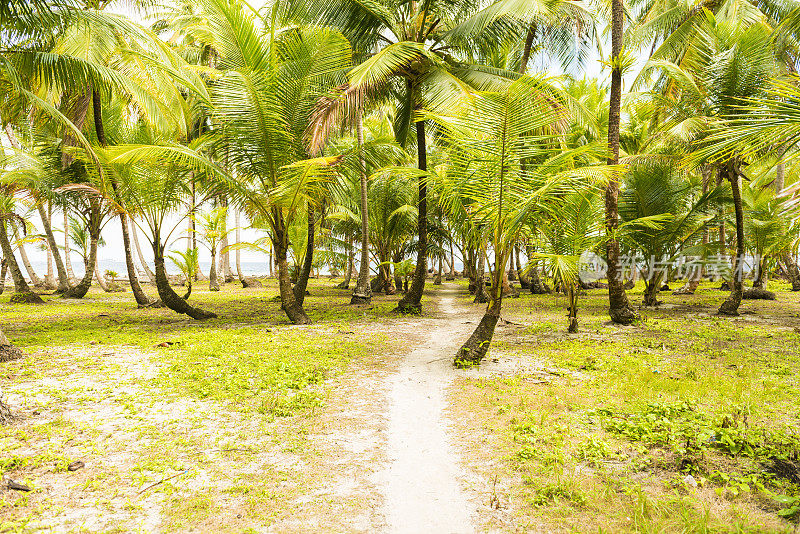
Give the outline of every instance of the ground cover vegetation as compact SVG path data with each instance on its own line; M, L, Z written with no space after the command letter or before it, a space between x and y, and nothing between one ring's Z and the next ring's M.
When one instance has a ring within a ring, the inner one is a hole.
M257 5L238 0L146 1L11 0L0 5L0 295L0 447L0 532L42 528L242 531L268 525L288 531L368 531L395 526L373 495L395 495L369 477L398 437L381 405L403 406L391 373L443 361L417 394L446 398L439 426L451 428L463 465L483 481L465 500L479 502L475 529L605 531L792 531L800 517L800 355L798 144L800 140L800 4L793 1L443 1L278 0ZM243 272L242 255L265 257L262 277ZM125 273L103 270L100 249L125 261ZM429 341L446 323L459 339ZM350 465L346 483L334 459ZM83 469L88 457L105 469Z

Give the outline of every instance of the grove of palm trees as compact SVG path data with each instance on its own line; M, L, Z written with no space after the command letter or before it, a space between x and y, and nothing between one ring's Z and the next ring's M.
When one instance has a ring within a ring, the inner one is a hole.
M0 532L799 532L800 519L800 3L795 0L648 1L492 0L5 0L0 15Z

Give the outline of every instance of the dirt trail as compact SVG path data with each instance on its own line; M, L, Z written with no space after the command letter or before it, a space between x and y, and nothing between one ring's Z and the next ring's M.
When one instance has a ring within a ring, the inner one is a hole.
M388 531L399 533L419 533L423 532L454 533L475 532L474 521L475 508L461 489L465 475L448 436L448 422L444 413L446 402L445 390L458 374L452 365L452 358L461 342L468 336L475 324L471 317L457 309L454 300L457 286L445 286L441 293L441 309L447 318L439 321L429 333L429 339L403 359L399 372L389 377L388 382L387 469L378 473L376 482L384 497L384 510Z

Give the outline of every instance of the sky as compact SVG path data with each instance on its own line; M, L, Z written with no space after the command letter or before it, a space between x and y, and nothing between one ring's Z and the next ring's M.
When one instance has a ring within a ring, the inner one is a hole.
M118 267L122 250L122 240L119 219L112 219L103 228L102 236L106 243L98 252L98 260L103 271L103 265L113 265ZM569 73L576 77L607 77L599 60L599 53L595 50L580 72L574 71ZM546 55L541 54L533 58L531 71L547 72L553 76L561 74L563 69L558 64L549 60ZM147 20L127 2L115 2L108 9L116 13L122 14L141 24L148 24ZM26 250L38 274L42 276L46 255L36 244L26 245ZM241 257L243 262L252 264L257 263L263 265L266 272L267 256L258 252L242 250ZM175 235L184 239L173 244L173 249L184 248L187 221L176 222L182 230ZM242 241L255 240L263 234L249 229L242 229ZM140 233L140 239L145 257L152 263L152 253L143 234ZM63 230L63 216L57 213L54 217L53 226L56 231ZM210 252L205 248L200 246L200 259L202 263L210 262ZM42 232L42 225L37 215L32 220L38 232ZM79 257L73 253L73 263L77 268L81 263ZM234 217L232 211L229 215L229 228L234 228ZM263 5L263 1L256 0L250 4L255 7ZM59 233L56 238L60 244L63 240L63 233ZM2 139L3 145L8 147L8 140Z

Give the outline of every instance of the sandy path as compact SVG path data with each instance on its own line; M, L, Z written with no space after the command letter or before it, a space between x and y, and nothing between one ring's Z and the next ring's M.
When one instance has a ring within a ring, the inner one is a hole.
M388 377L389 397L387 439L388 468L377 474L377 483L384 496L384 510L388 531L400 533L463 533L476 531L473 520L475 508L462 490L464 474L448 434L448 423L444 413L446 402L445 390L457 375L452 363L452 356L474 326L466 322L469 317L457 310L454 301L457 286L446 286L441 292L441 310L448 318L439 322L429 333L428 340L405 358L398 373Z

